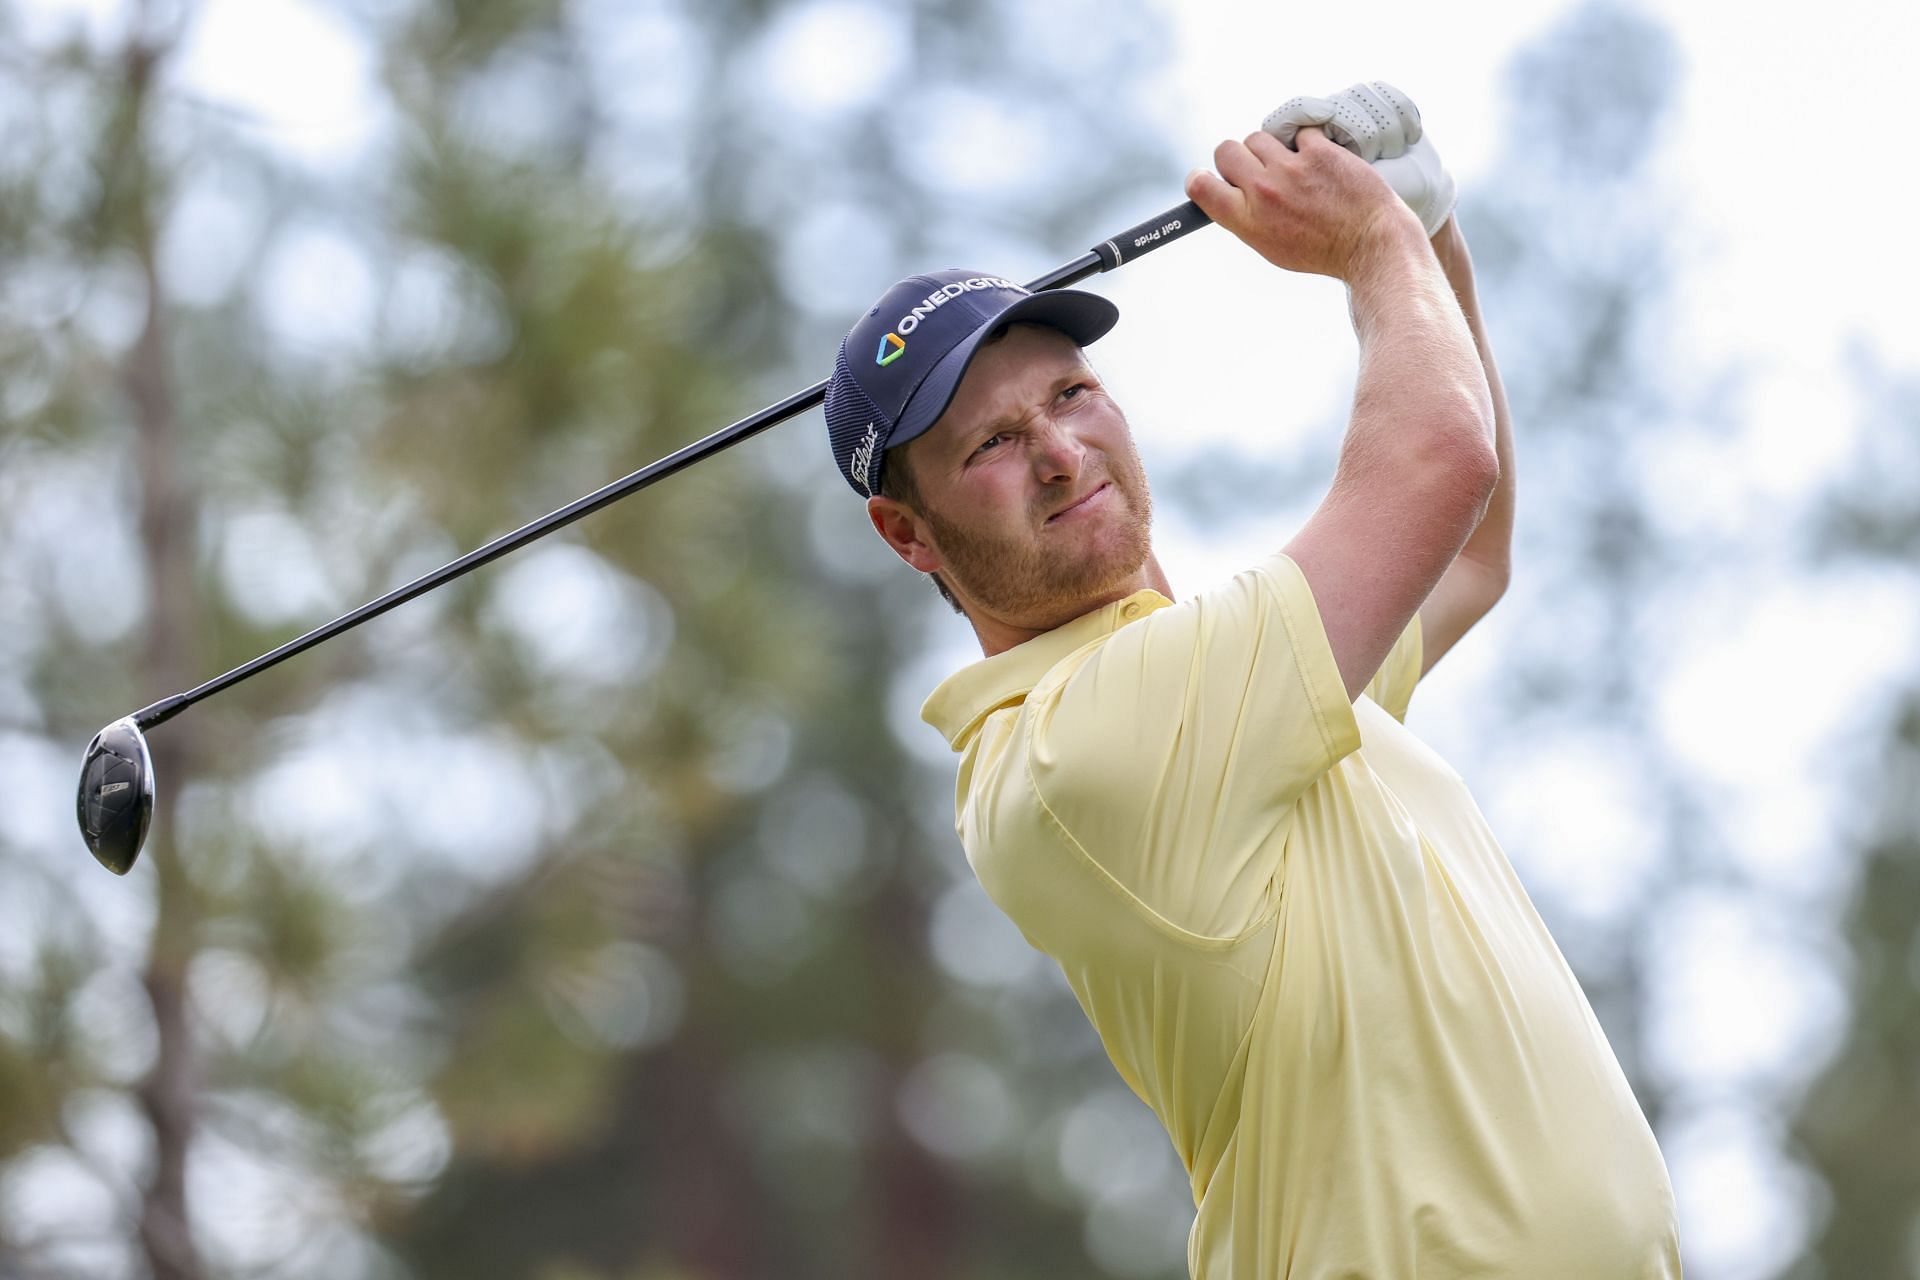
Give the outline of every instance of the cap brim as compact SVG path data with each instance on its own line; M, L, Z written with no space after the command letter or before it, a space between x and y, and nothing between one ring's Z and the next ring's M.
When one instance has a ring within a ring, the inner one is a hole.
M1061 289L1032 294L1022 298L987 319L936 363L910 398L888 440L889 449L905 443L930 430L946 410L982 342L1000 326L1017 322L1036 323L1057 329L1084 348L1112 330L1119 317L1118 308L1103 296L1085 291Z

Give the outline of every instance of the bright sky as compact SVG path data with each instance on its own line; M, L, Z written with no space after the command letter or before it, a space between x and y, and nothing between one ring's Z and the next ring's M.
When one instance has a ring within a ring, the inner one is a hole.
M1686 77L1673 114L1648 141L1691 256L1676 287L1674 359L1678 368L1752 367L1737 470L1713 469L1720 501L1785 520L1816 481L1846 458L1854 403L1840 354L1861 338L1898 364L1920 355L1911 297L1920 259L1897 132L1912 115L1901 95L1920 39L1920 6L1831 0L1818 9L1717 2L1646 8L1678 38ZM1908 657L1916 630L1913 603L1867 582L1801 583L1766 567L1702 586L1697 642L1674 654L1670 717L1679 743L1754 820L1756 875L1793 886L1821 872L1827 799L1801 784L1822 743L1878 676ZM1835 994L1759 910L1708 898L1673 912L1673 978L1655 1013L1655 1055L1684 1090L1663 1142L1680 1196L1690 1275L1706 1280L1762 1277L1794 1245L1801 1226L1793 1174L1780 1160L1778 1127L1737 1085L1832 1017ZM1128 318L1095 352L1143 433L1150 463L1211 440L1282 453L1298 447L1285 424L1336 421L1352 386L1353 346L1338 285L1278 275L1224 233L1208 230L1099 282ZM1482 180L1505 131L1503 69L1512 53L1562 13L1558 6L1380 3L1363 8L1162 2L1176 37L1175 62L1163 84L1164 126L1197 165L1221 138L1245 134L1284 97L1381 77L1411 93L1464 192ZM383 129L368 55L350 29L314 0L212 0L202 8L177 73L195 96L236 109L263 136L321 172L349 164ZM1182 594L1216 581L1285 538L1298 510L1220 530L1167 521L1161 554ZM289 316L312 314L301 293L322 278L333 300L356 269L352 248L312 229L267 264ZM1628 859L1596 871L1589 847L1633 845L1633 827L1614 823L1565 846L1580 862L1524 868L1531 880L1606 906L1636 873ZM1445 748L1449 718L1470 715L1475 691L1488 679L1491 638L1437 671L1415 724ZM1600 809L1610 765L1605 748L1574 744L1539 766L1554 795ZM120 0L43 0L23 6L30 41L79 22L109 40L125 21ZM169 249L184 263L236 237L230 202L213 195ZM1810 668L1805 656L1839 647L1853 659L1812 671L1808 697L1784 704L1751 697L1775 671ZM888 46L816 40L817 85L861 84L858 66L837 70L831 60L859 52L868 71ZM1280 369L1285 415L1249 412L1249 376ZM1494 778L1487 783L1489 813L1523 830L1535 817ZM928 682L974 656L959 631L926 665ZM880 30L860 4L836 30ZM1525 484L1528 424L1521 423L1519 470ZM1769 1009L1767 1026L1738 1011Z

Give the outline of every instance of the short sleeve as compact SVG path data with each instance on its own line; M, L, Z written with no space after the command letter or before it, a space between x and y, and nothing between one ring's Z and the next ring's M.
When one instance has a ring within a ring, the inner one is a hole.
M1290 558L1276 554L1223 585L1124 626L1077 662L1061 664L1028 698L1028 761L1037 798L1089 858L1149 909L1179 928L1210 937L1232 936L1257 921L1271 903L1290 810L1305 790L1360 744L1358 727L1308 583Z
M1403 723L1413 691L1420 677L1423 662L1422 635L1419 616L1417 612L1397 640L1374 677L1365 688L1364 694Z

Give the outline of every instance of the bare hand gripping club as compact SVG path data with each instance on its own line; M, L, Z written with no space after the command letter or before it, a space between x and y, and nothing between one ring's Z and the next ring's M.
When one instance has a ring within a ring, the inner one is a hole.
M135 864L150 824L154 802L154 772L144 733L198 702L498 558L821 403L828 383L821 381L634 472L189 691L165 698L101 729L86 750L77 796L77 815L83 837L100 864L123 875ZM1093 274L1114 269L1209 223L1209 217L1190 200L1100 243L1094 249L1036 279L1026 287L1035 292L1069 286Z

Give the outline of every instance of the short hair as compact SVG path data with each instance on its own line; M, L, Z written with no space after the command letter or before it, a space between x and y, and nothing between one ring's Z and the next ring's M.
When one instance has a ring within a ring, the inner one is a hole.
M883 456L879 494L902 504L920 515L925 515L925 507L907 456L909 442L887 450ZM936 573L926 575L940 595L956 613L964 613L963 608L940 576Z

